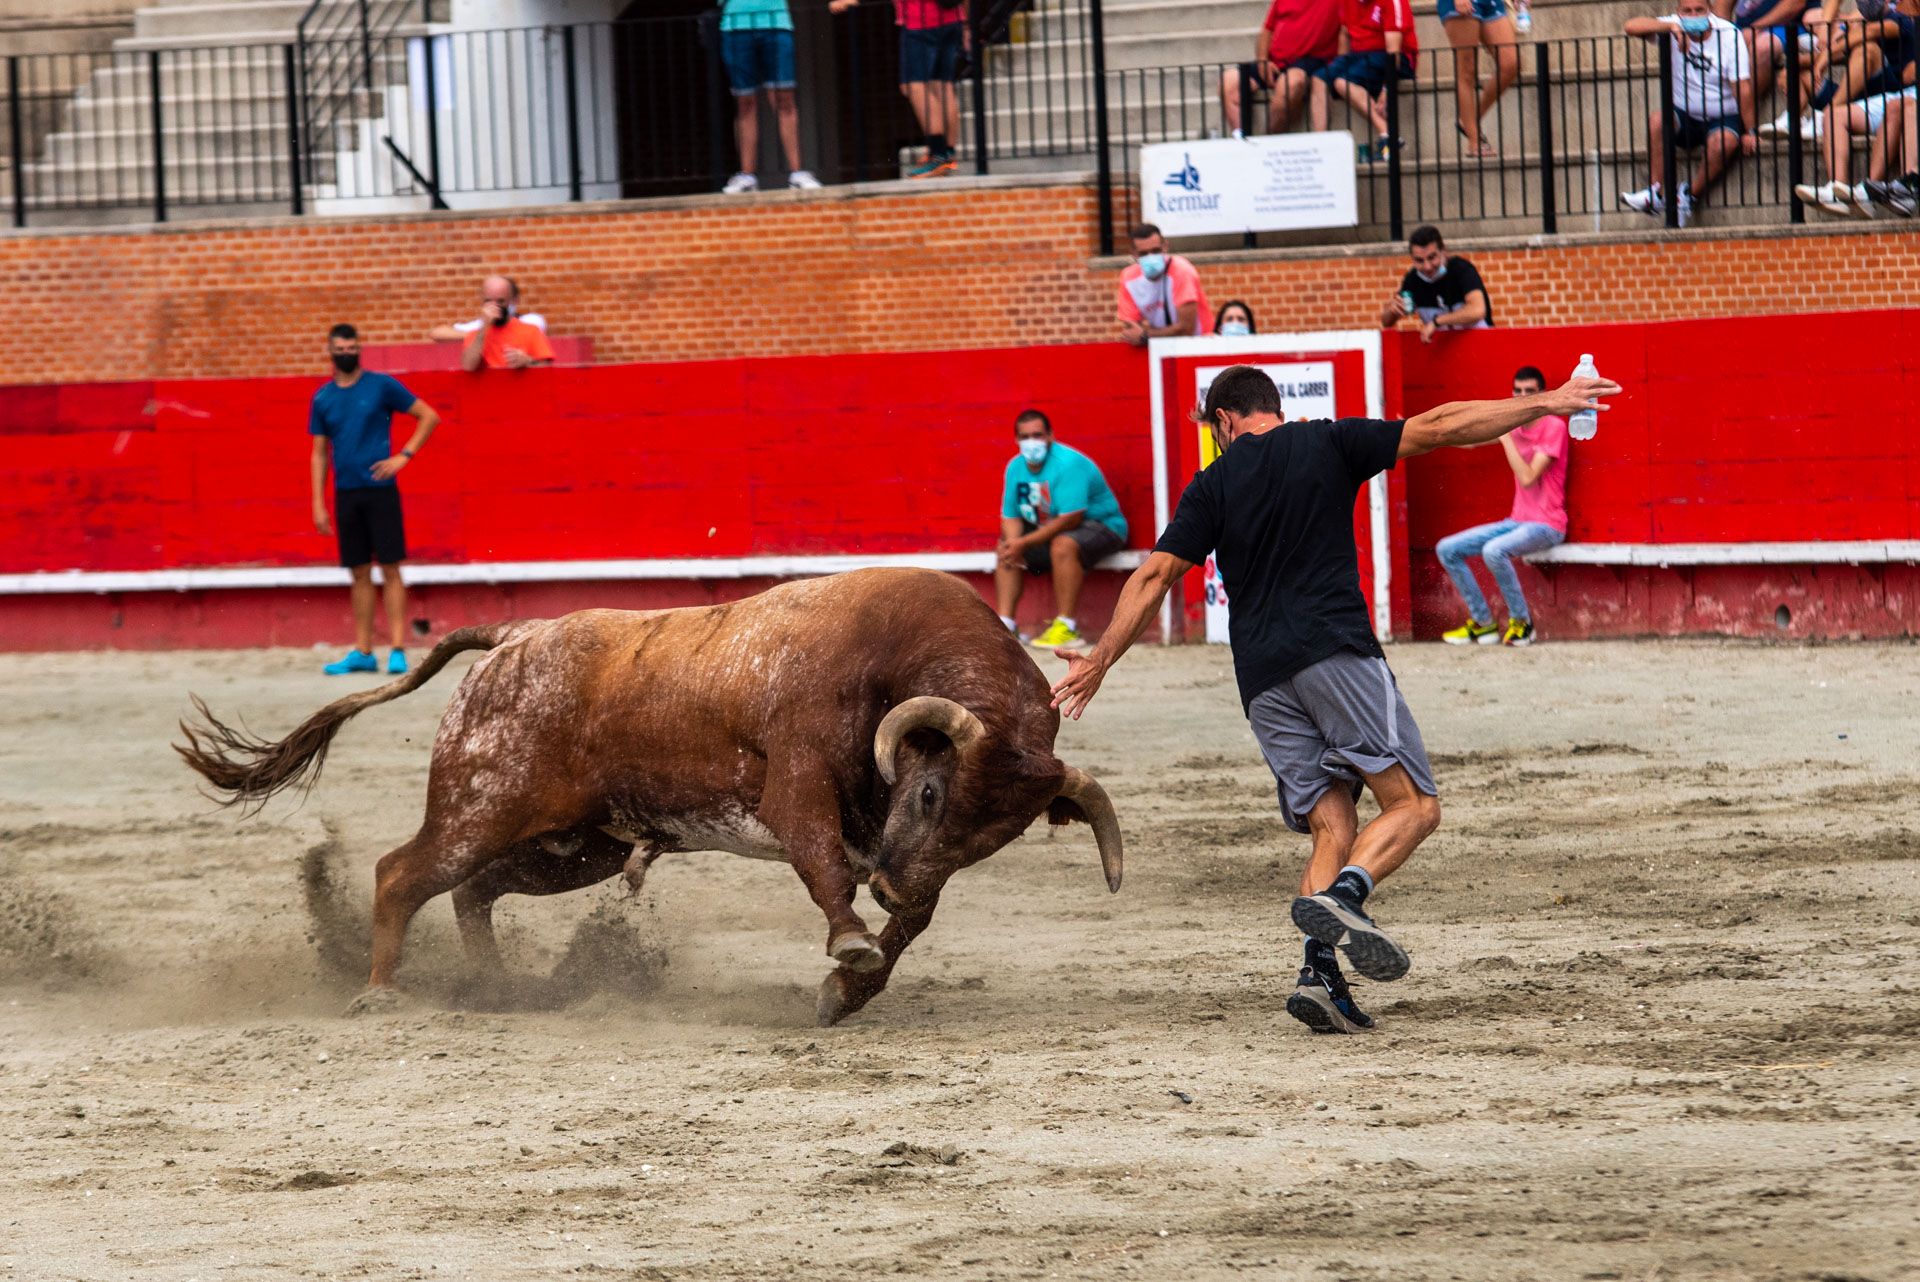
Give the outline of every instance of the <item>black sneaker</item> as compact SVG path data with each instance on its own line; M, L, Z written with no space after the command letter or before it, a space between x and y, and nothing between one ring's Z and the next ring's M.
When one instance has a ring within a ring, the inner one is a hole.
M1372 1030L1375 1022L1356 1006L1344 978L1337 971L1325 975L1312 966L1301 969L1296 989L1286 1002L1287 1013L1307 1026L1316 1034L1349 1034Z
M1334 894L1323 892L1316 895L1296 898L1292 903L1291 916L1294 924L1307 935L1344 952L1355 970L1365 978L1376 981L1392 981L1403 977L1410 968L1410 960L1406 952L1355 905Z

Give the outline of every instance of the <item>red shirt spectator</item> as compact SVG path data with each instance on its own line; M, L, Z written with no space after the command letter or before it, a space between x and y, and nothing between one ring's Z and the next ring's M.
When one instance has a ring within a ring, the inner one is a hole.
M1341 0L1341 22L1347 32L1351 51L1358 53L1386 51L1385 33L1397 31L1403 34L1402 53L1410 57L1417 51L1418 45L1409 0Z
M1268 59L1285 67L1305 58L1327 60L1337 55L1341 13L1339 0L1273 0L1263 24L1270 34Z
M923 30L947 26L966 21L966 6L943 7L935 0L894 0L899 25L910 30Z

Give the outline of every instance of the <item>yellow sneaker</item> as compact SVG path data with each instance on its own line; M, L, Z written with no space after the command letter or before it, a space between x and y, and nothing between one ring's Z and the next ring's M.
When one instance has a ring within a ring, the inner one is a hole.
M1470 619L1462 626L1442 633L1442 640L1448 644L1455 645L1481 644L1486 645L1498 644L1502 640L1499 630L1490 625L1484 625Z
M1529 646L1533 643L1535 630L1532 624L1511 617L1501 640L1502 644L1508 646Z
M1069 626L1064 619L1056 617L1047 628L1030 642L1033 647L1047 649L1077 646L1083 644L1083 636L1074 628Z

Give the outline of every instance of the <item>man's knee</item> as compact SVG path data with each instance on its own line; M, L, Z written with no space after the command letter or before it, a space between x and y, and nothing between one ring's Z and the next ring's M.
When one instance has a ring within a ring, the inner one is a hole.
M1049 542L1050 557L1057 563L1068 558L1078 564L1080 553L1080 546L1077 540L1066 534L1055 535Z
M1429 836L1441 825L1441 808L1437 797L1417 790L1398 802L1395 808L1403 810L1408 818L1416 824L1420 841Z
M350 573L352 580L356 583L370 583L372 579L372 573L373 567L371 563L364 563L350 567Z
M1329 790L1309 812L1307 817L1310 834L1316 841L1332 841L1351 846L1357 837L1358 829L1357 813L1351 803L1342 797L1339 788Z

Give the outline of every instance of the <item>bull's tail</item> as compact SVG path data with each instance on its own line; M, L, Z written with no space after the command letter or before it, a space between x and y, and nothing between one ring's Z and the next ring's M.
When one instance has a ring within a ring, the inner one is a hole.
M427 682L459 652L491 649L505 641L517 625L505 623L458 629L441 640L412 673L379 687L346 696L323 707L281 741L267 741L217 720L200 697L192 696L200 724L179 723L187 742L172 745L190 767L210 782L221 805L249 804L255 810L277 792L290 787L310 788L317 778L335 734L346 721L363 710L405 695Z

